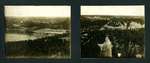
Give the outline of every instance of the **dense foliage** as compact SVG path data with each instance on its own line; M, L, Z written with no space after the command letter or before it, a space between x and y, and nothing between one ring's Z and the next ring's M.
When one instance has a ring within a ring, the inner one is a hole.
M70 41L63 39L59 39L67 35L69 34L65 34L63 35L58 35L49 37L45 37L40 39L32 40L17 41L11 42L7 42L6 45L6 52L7 50L6 55L9 57L15 57L19 56L18 57L22 56L29 57L38 57L36 58L40 57L49 58L47 57L52 58L69 58L70 54Z
M81 57L84 58L100 58L104 57L100 55L100 49L97 45L98 43L102 44L104 41L106 36L110 36L109 37L112 43L113 47L112 46L112 51L113 57L117 58L118 57L117 55L118 53L122 53L122 58L135 58L136 54L139 54L144 55L144 28L141 28L129 29L131 21L132 22L140 23L142 26L144 23L144 19L143 17L135 16L131 17L133 16L90 16L84 15L86 16L81 16L80 18L81 28L80 26L81 40ZM127 24L126 29L113 29L105 28L102 30L101 30L106 24L111 25L109 26L115 27Z

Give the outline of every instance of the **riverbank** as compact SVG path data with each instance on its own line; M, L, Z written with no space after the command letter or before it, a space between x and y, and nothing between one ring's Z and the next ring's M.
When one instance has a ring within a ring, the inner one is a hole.
M45 57L54 58L66 58L70 56L70 48L69 44L70 46L70 41L65 40L61 39L58 39L63 37L64 36L57 35L55 36L51 36L38 39L32 40L25 40L21 41L7 42L6 45L6 53L7 57L14 58L23 57L21 58L25 57L24 58L28 57L32 58L33 57L38 57L36 58L40 57L45 56Z

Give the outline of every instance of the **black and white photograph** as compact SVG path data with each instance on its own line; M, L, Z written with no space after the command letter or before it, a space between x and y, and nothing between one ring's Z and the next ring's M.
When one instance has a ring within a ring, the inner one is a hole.
M5 37L6 57L9 58L40 58L59 59L66 59L71 58L71 19L71 13L70 6L66 5L57 5L53 6L51 5L43 6L37 5L39 6L29 5L6 5L5 7L4 5L5 15L5 20L6 30Z
M81 44L80 42L81 50L81 58L134 58L143 59L145 54L144 48L145 50L144 41L145 24L144 19L144 5L121 5L123 6L115 5L111 5L113 6L108 5L106 6L81 6L80 26L80 38Z

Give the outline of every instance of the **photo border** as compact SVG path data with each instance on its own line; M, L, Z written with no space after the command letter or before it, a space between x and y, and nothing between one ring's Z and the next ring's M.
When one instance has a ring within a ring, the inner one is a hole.
M150 56L149 52L150 54L150 51L147 50L150 48L148 45L150 45L148 37L150 37L150 34L148 34L149 28L150 30L149 25L149 21L150 19L147 17L149 16L148 12L149 8L148 7L149 3L143 0L131 0L133 1L129 0L121 0L123 1L119 0L115 0L111 1L107 0L82 0L81 6L120 6L118 5L122 6L139 5L144 5L145 9L144 7L145 11L144 9L145 13L143 14L145 14L144 19L145 17L145 22L144 20L145 24L144 39L144 46L145 44L144 48L145 46L144 54L145 52L144 56L145 55L143 59L133 58L81 58L81 62L84 63L91 63L95 62L100 63L146 63L150 62L150 60L147 59L150 59L149 55Z
M74 25L78 24L79 26L78 17L75 17L80 15L78 14L80 13L73 13L73 12L78 11L79 12L79 9L75 9L71 7L76 7L76 8L80 6L75 4L75 3L80 0L77 0L72 2L71 0L9 0L5 1L0 1L1 2L0 5L0 12L3 12L0 14L1 18L0 16L1 21L0 26L1 27L0 31L3 31L1 32L0 32L0 36L3 38L0 38L1 42L0 43L0 63L79 63L80 61L79 62L80 58L79 60L80 57L77 55L80 54L76 52L76 51L80 50L76 48L79 48L79 38L75 38L74 36L78 37L79 35L79 33L77 33L79 28L77 25L77 27ZM35 58L36 59L31 58L33 59L29 58L6 58L5 53L5 26L6 22L5 24L4 8L5 5L25 5L29 6L27 5L31 6L33 5L37 6L35 5L40 6L38 5L43 6L41 5L45 6L49 5L51 6L55 5L53 6L57 5L55 6L62 6L60 5L70 6L71 16L70 14L71 32L71 44L70 42L71 46L71 53L70 51L71 58L67 59L53 59L43 58L39 59ZM76 16L74 17L75 14ZM77 34L72 34L75 33ZM72 9L73 11L72 13ZM74 28L76 29L73 29Z
M150 46L150 38L149 40L150 34L149 35L150 31L150 12L149 14L150 8L150 0L112 0L114 1L110 0L0 0L0 33L0 63L81 63L79 62L84 63L149 63L150 61L150 50L149 52ZM70 5L71 7L71 36L72 40L71 45L71 59L62 60L60 59L9 59L5 58L5 45L4 47L5 41L4 43L5 28L4 5ZM80 5L113 5L145 5L145 58L144 60L130 59L80 59L80 26Z

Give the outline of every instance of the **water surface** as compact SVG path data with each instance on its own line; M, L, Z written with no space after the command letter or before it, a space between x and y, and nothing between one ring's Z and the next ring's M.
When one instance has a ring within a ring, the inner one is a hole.
M6 33L5 37L6 36L5 40L6 38L6 42L15 41L30 40L32 40L38 38L32 35L24 34L11 33Z

